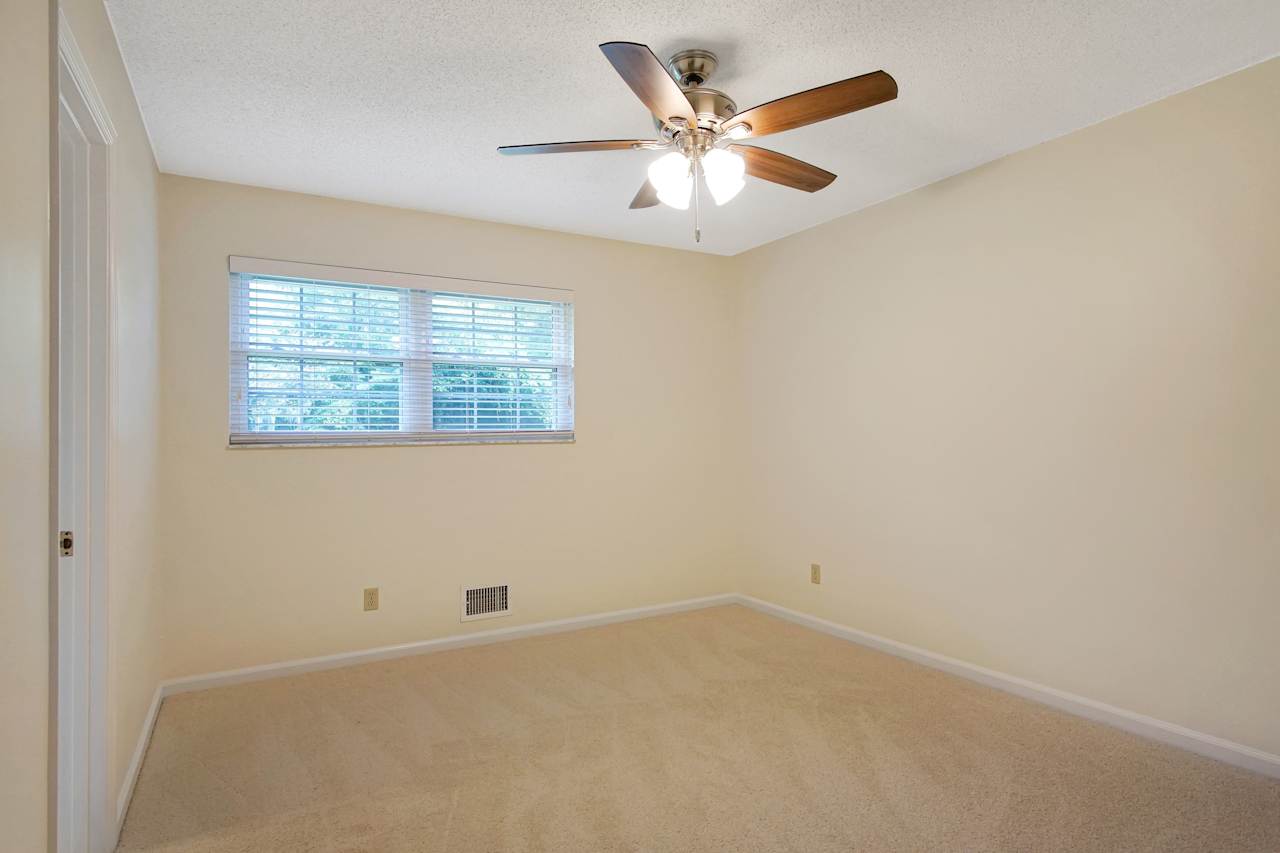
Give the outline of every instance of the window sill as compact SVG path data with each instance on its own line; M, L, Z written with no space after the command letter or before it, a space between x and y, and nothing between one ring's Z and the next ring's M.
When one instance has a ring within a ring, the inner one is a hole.
M260 449L386 447L466 445L551 444L571 444L576 442L574 431L555 431L551 432L486 432L397 435L358 435L344 436L244 434L230 436L227 448L233 450Z

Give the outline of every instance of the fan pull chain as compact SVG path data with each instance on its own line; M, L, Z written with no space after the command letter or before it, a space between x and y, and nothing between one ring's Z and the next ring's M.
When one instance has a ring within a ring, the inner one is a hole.
M700 243L700 209L699 178L701 174L701 167L700 158L692 160L691 167L693 172L694 184L693 188L694 198L694 224L695 242Z

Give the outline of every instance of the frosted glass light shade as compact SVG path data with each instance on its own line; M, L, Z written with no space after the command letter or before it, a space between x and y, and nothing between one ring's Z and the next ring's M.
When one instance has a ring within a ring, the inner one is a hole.
M693 179L690 173L690 161L680 152L671 152L651 163L648 169L649 182L653 185L660 201L669 206L682 210L688 209L693 187Z
M702 169L708 189L717 205L723 205L736 196L746 184L744 180L745 162L740 155L724 149L712 149L702 156Z

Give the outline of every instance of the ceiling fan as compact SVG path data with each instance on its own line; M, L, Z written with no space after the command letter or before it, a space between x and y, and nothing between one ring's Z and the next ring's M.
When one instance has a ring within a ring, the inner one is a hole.
M599 46L613 67L654 116L659 138L584 141L505 146L497 148L504 155L627 150L664 150L669 152L649 165L648 178L629 205L631 209L648 208L661 203L686 211L692 198L695 214L695 240L700 241L699 177L718 206L732 200L745 185L744 174L812 193L829 185L837 176L816 166L768 149L737 142L808 125L886 102L897 97L897 81L881 70L791 95L740 112L727 94L704 85L717 68L718 60L710 50L698 49L682 50L671 57L665 68L647 45L628 42L607 42Z

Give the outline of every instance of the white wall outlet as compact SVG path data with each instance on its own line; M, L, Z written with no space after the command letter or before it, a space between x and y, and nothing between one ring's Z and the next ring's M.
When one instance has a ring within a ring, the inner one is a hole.
M375 587L373 588L365 588L363 591L363 611L373 611L379 609L379 589Z

